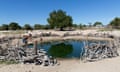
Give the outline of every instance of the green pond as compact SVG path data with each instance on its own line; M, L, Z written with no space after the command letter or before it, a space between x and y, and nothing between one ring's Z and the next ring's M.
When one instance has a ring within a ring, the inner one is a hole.
M52 56L62 58L80 58L80 57L84 52L85 41L77 41L73 40L70 40L66 41L61 41L55 42L51 42L40 44L37 45L37 48L40 49L42 48L43 49L46 51L48 52L46 53L50 56ZM101 41L87 41L88 46L89 44L95 42L93 43L98 42L99 42ZM27 47L32 48L33 48L33 45L30 45ZM102 44L103 42L101 40Z

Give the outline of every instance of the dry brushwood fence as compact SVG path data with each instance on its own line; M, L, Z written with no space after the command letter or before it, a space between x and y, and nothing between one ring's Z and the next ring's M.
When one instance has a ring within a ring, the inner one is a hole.
M89 62L94 61L95 61L107 58L111 58L114 57L119 56L118 51L117 53L119 46L119 42L115 40L116 41L111 41L104 43L99 43L101 42L97 43L92 43L88 45L85 46L83 56L82 54L81 60L86 61L84 62L91 61Z
M111 58L114 57L119 56L118 51L119 47L120 49L120 43L119 45L120 41L120 38L114 38L114 41L109 41L105 43L99 43L101 42L97 43L92 43L88 45L85 44L85 49L84 47L83 53L81 57L81 60L88 61L95 61L107 58ZM43 50L38 50L35 52L33 51L35 51L33 47L33 49L27 48L27 49L20 46L16 47L17 46L10 46L8 43L8 47L6 48L2 48L0 45L0 60L5 60L19 62L26 62L28 61L37 63L41 63L41 60L43 63L44 56L47 56L45 51ZM50 59L49 56L48 59ZM7 42L9 43L11 42Z
M8 46L8 48L2 48L0 45L0 61L13 61L19 63L25 63L23 64L28 63L33 63L37 65L39 65L43 64L45 66L51 65L49 64L56 65L57 64L57 60L55 58L49 57L44 49L39 49L39 50L36 48L27 48L23 47L19 46L21 47L17 46Z
M22 47L10 47L12 48L8 48L4 50L1 48L0 49L0 60L3 61L13 61L17 63L25 63L23 64L29 63L33 63L37 65L41 65L41 64L45 66L52 65L50 64L54 65L57 65L57 60L55 58L47 57L49 56L45 53L47 52L42 49L38 50L37 49L37 54L35 54L34 48L28 48L26 49Z

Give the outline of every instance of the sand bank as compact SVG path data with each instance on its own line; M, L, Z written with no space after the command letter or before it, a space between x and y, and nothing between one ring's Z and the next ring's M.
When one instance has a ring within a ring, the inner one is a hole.
M46 67L40 66L38 64L38 66L31 64L26 65L22 64L12 65L6 65L0 66L0 72L9 72L7 71L12 72L120 72L120 67L119 69L120 65L120 57L116 57L116 58L101 60L103 61L92 62L84 63L77 59L61 60L59 60L60 64L59 66L50 66Z

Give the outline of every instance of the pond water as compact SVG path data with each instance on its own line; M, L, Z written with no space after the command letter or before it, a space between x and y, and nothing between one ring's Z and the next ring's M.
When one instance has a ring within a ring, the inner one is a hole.
M84 45L85 41L79 41L70 40L66 41L62 41L56 42L51 42L42 44L38 44L37 47L39 50L41 48L45 50L46 52L47 50L48 55L52 55L53 56L55 54L61 54L62 52L62 55L65 55L62 57L67 58L80 58L81 55L84 51ZM92 41L88 41L88 46L90 43L94 43ZM27 47L32 48L33 48L33 45L30 45ZM67 49L67 53L63 53L65 52L66 52ZM53 47L55 48L52 48ZM60 49L61 48L63 49ZM58 56L59 58L59 55Z

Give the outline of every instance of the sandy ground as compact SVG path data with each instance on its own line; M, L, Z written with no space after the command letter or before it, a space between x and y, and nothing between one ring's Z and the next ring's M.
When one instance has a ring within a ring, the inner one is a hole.
M32 64L28 64L24 65L25 64L10 65L0 65L0 72L120 72L120 67L119 69L120 65L120 57L115 57L117 58L107 59L95 62L90 62L84 63L77 59L78 60L74 59L66 60L62 60L58 61L60 62L60 65L58 66L51 66L45 67L37 65L39 66L37 66Z

